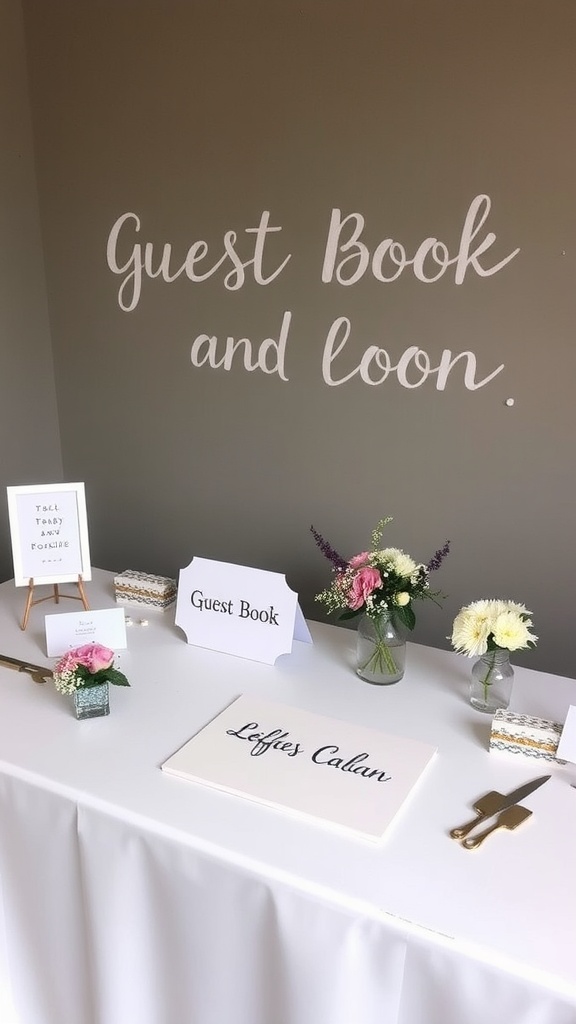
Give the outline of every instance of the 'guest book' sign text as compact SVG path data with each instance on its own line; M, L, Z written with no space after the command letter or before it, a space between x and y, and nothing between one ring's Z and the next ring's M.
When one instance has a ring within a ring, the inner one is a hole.
M311 642L311 637L298 604L296 593L289 588L283 574L195 557L189 565L180 571L175 622L183 629L190 644L266 663L273 664L280 655L291 652L294 638Z
M382 733L376 730L243 695L239 697L162 765L163 770L187 780L200 783L274 807L319 820L325 824L349 830L366 839L379 840L434 756L436 748L422 742Z

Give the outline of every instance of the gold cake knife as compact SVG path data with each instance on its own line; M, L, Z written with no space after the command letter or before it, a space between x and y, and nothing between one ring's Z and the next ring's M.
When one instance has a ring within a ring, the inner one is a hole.
M488 818L513 805L518 804L527 796L549 780L551 776L547 775L537 778L507 794L501 794L495 791L489 792L475 802L474 807L477 816L464 825L451 830L450 835L453 839L461 840L478 825Z

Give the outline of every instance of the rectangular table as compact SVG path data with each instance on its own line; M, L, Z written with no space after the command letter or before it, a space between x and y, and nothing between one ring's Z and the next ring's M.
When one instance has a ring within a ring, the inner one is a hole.
M129 648L116 661L132 683L130 689L111 687L111 716L78 723L68 697L0 665L0 984L15 1003L15 1024L487 1024L576 1024L576 788L576 765L548 765L488 750L491 719L474 711L466 702L471 661L453 654L410 643L405 678L385 689L364 683L353 673L355 633L346 629L310 622L314 645L299 643L272 667L189 646L174 621L174 613L125 609L135 623L128 631ZM241 692L438 745L438 753L379 847L233 796L167 776L160 764ZM467 852L448 837L449 829L469 818L472 800L489 790L507 791L549 770L553 778L526 801L534 816L515 833L496 833L477 852ZM33 608L26 633L19 629L24 592L7 583L0 586L0 652L46 665L43 615L59 610L47 602ZM576 701L576 682L517 667L513 704L549 718ZM112 574L96 570L86 592L92 608L114 607Z

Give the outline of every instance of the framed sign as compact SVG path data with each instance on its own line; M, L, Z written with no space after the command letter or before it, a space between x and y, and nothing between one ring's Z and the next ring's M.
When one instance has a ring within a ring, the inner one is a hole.
M15 586L27 586L34 584L55 584L91 580L91 571L84 483L63 484L12 486L7 488L10 527L13 557Z

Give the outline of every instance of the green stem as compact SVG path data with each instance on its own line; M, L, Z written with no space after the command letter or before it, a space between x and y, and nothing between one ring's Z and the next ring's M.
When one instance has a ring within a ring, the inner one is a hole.
M492 650L491 655L491 662L489 666L486 674L484 678L480 681L484 691L484 702L488 704L488 689L491 684L490 677L493 671L495 666L495 662L496 652ZM485 656L488 661L489 656L488 654Z
M374 642L374 651L364 664L360 665L360 670L376 673L395 675L399 672L398 667L395 662L391 651L382 634L382 623L380 619L370 619L373 623L377 639Z

